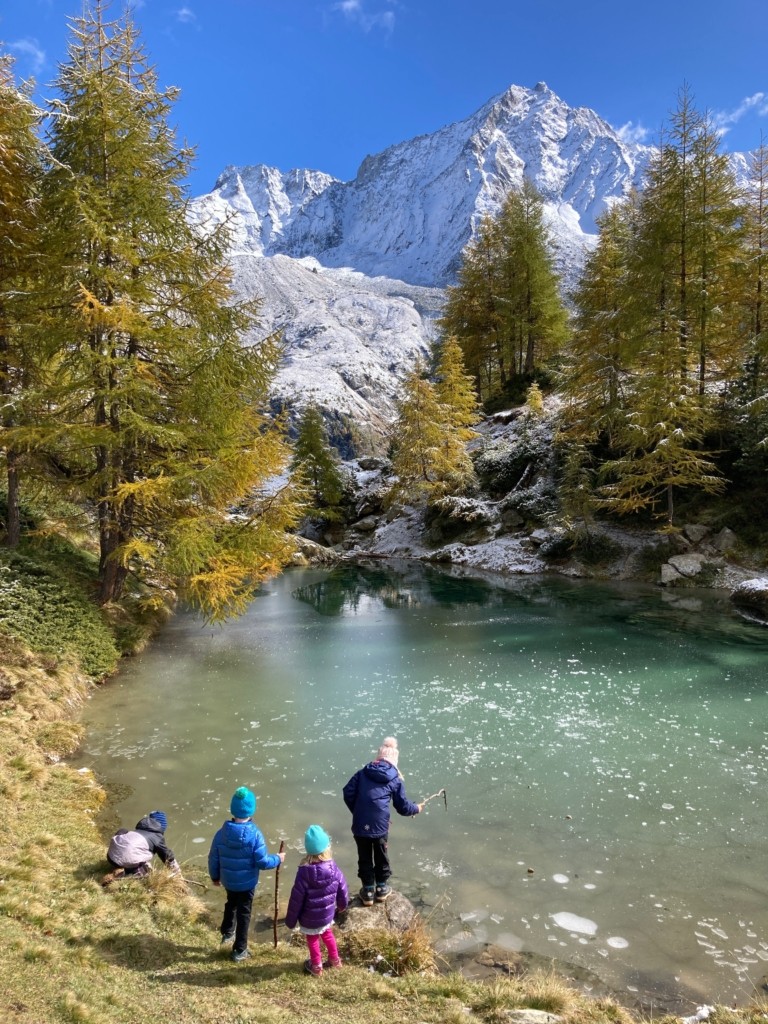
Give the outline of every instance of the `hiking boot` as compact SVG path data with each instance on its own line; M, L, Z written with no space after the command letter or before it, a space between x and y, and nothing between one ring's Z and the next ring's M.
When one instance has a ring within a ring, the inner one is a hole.
M231 959L236 962L240 962L251 957L250 951L246 947L246 949L239 951L231 953Z
M358 894L362 904L367 907L373 905L375 895L373 886L363 886Z
M391 895L392 891L391 887L388 884L385 883L376 885L375 890L375 902L383 902Z
M235 937L235 930L222 935L221 940L222 945L233 941Z
M304 963L303 967L304 973L316 976L322 975L323 971L323 967L322 963L314 965L311 959L307 959Z

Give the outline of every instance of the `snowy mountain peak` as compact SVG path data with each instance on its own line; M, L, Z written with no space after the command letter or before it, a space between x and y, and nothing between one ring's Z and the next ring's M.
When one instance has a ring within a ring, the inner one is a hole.
M262 255L312 256L328 267L351 267L369 275L383 275L420 285L443 286L454 278L461 252L484 215L496 211L509 188L519 187L524 175L531 179L546 199L548 219L564 265L577 266L600 213L611 199L621 195L640 177L647 151L641 147L623 142L607 123L587 108L571 108L541 81L531 90L514 84L466 119L365 157L354 180L344 183L318 171L298 170L284 172L262 165L228 168L221 174L212 193L197 202L212 217L234 214L238 247Z
M454 280L464 248L485 215L496 213L508 192L529 177L544 197L546 216L556 248L558 268L571 284L594 237L595 219L610 202L639 182L649 150L625 142L592 110L570 107L542 81L531 90L514 84L467 118L364 158L354 179L345 183L319 171L296 169L286 172L260 164L225 168L211 193L192 202L189 216L202 226L228 220L232 227L235 282L242 294L262 299L262 332L282 330L286 354L275 387L275 402L297 408L310 399L324 406L340 446L350 452L345 424L356 421L358 438L367 431L371 448L392 416L400 381L432 339L443 299L442 287Z

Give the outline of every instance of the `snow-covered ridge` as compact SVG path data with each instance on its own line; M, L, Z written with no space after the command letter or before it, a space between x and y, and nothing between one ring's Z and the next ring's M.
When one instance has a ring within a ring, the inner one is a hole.
M283 331L286 355L274 389L278 404L299 410L310 398L324 408L332 421L354 420L374 444L392 418L400 382L434 335L446 285L454 281L463 250L485 215L496 213L507 193L528 177L544 197L545 215L556 249L556 263L566 292L575 284L588 247L595 243L596 219L608 205L639 184L652 149L623 141L613 128L588 108L571 108L542 82L533 89L512 86L466 119L365 157L353 181L343 182L314 169L283 171L263 165L225 168L211 193L192 200L190 217L202 226L230 221L237 289L246 297L262 297L262 332Z
M520 186L524 175L533 181L545 199L547 215L565 267L577 262L595 229L595 219L611 201L639 182L649 149L622 141L612 127L591 110L570 107L541 82L533 91L514 85L467 119L391 147L377 155L365 157L354 180L345 183L316 171L293 170L286 173L261 165L225 168L212 193L197 200L198 216L234 214L238 247L262 255L312 256L326 267L350 267L368 275L386 276L420 285L443 287L454 278L462 250L484 215L496 211L509 189Z

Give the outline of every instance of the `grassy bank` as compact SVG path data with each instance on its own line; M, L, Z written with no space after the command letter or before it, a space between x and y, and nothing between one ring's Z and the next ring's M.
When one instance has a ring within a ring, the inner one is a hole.
M157 869L149 879L101 886L109 828L104 791L88 769L76 770L63 760L79 743L78 711L96 677L115 668L120 651L145 640L152 623L136 594L126 608L99 611L91 601L94 564L86 549L69 548L57 539L0 561L0 904L0 945L3 951L0 1022L130 1024L159 1019L182 1024L260 1024L300 1021L357 1024L482 1021L492 1024L506 1020L508 1010L526 1006L556 1013L574 1024L631 1024L631 1014L612 1002L586 999L553 976L501 977L488 984L430 970L431 953L419 933L409 935L410 948L385 946L383 937L341 943L346 966L319 979L303 975L304 944L253 944L253 959L235 966L219 947L218 920L184 883ZM716 1024L764 1023L763 1007L737 1014L719 1009ZM371 969L379 952L386 957L378 968L410 958L410 973L387 977ZM268 881L260 896L262 915L269 911Z

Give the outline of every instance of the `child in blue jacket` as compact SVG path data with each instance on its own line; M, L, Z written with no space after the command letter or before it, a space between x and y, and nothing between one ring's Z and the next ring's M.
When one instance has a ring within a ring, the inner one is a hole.
M227 896L221 927L222 943L234 940L232 959L239 962L250 956L247 946L249 924L255 889L258 883L260 870L274 869L283 863L285 854L269 854L262 833L251 819L256 810L256 797L249 789L240 786L234 794L230 804L232 820L224 823L214 836L208 858L209 874L215 886L224 885Z
M364 906L372 906L374 902L384 902L392 892L387 880L392 876L388 855L388 834L390 823L390 801L399 815L413 816L421 812L424 805L412 803L406 796L403 778L397 767L399 755L397 740L393 737L386 737L381 744L376 758L353 775L343 788L343 798L352 815L352 831L358 848L358 875L362 884L359 896Z

